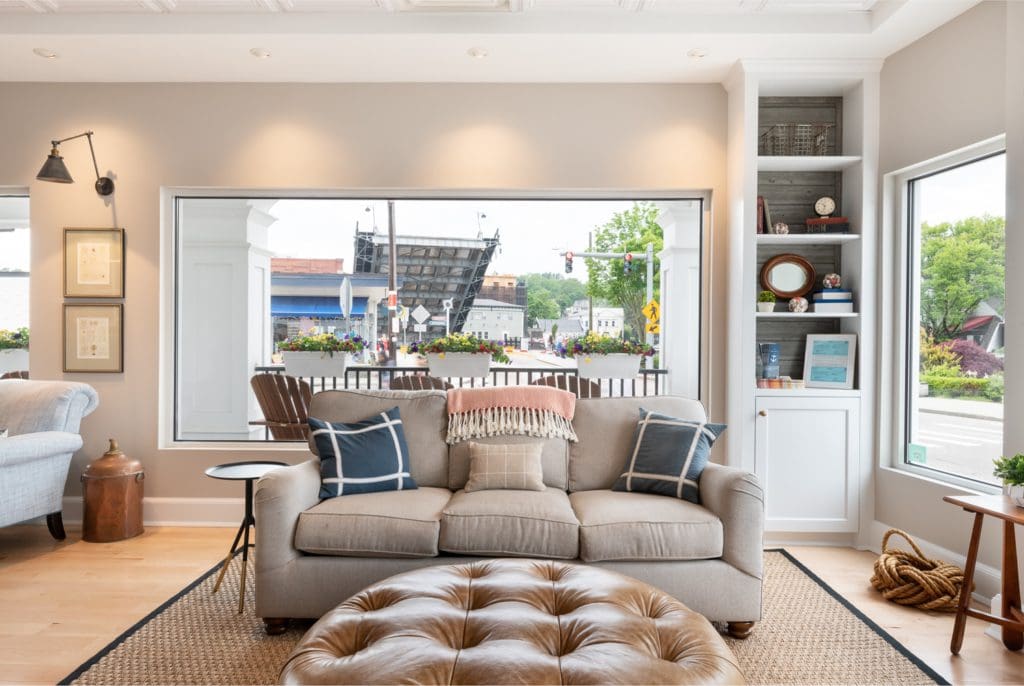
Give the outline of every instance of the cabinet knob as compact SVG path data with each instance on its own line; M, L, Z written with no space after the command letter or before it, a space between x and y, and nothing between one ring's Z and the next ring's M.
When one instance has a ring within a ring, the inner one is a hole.
M767 417L768 415L767 411L766 410L762 410L757 414L762 417Z

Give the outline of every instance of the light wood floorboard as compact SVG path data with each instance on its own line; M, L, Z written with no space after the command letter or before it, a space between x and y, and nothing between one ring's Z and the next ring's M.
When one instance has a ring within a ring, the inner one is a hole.
M229 529L169 527L152 527L136 539L108 544L82 543L79 532L70 528L68 542L55 543L41 526L19 526L0 529L0 683L28 684L55 683L125 630L222 559L235 531ZM1024 684L1024 654L1006 651L999 642L983 634L985 624L971 618L960 658L948 654L952 617L945 614L928 614L886 603L867 584L875 555L846 548L800 546L787 549L879 625L953 683Z

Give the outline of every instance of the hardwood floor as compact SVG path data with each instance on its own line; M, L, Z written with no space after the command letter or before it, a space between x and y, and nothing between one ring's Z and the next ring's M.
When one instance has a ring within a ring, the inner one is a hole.
M42 525L0 528L0 683L55 683L156 607L223 558L234 532L229 529L199 528L149 528L142 536L126 541L104 544L83 543L77 530L69 527L67 542L54 542ZM952 615L930 615L884 602L868 585L874 554L844 548L824 547L789 547L790 552L908 648L953 683L1024 683L1024 653L1006 652L1001 643L983 634L985 624L970 618L964 645L959 658L948 653Z

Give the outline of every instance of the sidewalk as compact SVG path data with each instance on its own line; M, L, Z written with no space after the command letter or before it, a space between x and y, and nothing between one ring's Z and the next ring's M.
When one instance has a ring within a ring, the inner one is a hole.
M1003 421L1003 404L999 403L973 400L936 397L919 397L918 402L919 411L930 413L998 421Z

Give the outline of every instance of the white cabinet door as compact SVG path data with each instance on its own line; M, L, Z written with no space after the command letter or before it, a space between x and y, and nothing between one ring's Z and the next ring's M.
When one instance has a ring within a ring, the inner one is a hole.
M755 470L765 488L766 530L798 532L853 532L859 528L858 482L860 451L859 440L859 398L805 397L801 398L763 397L756 400Z

